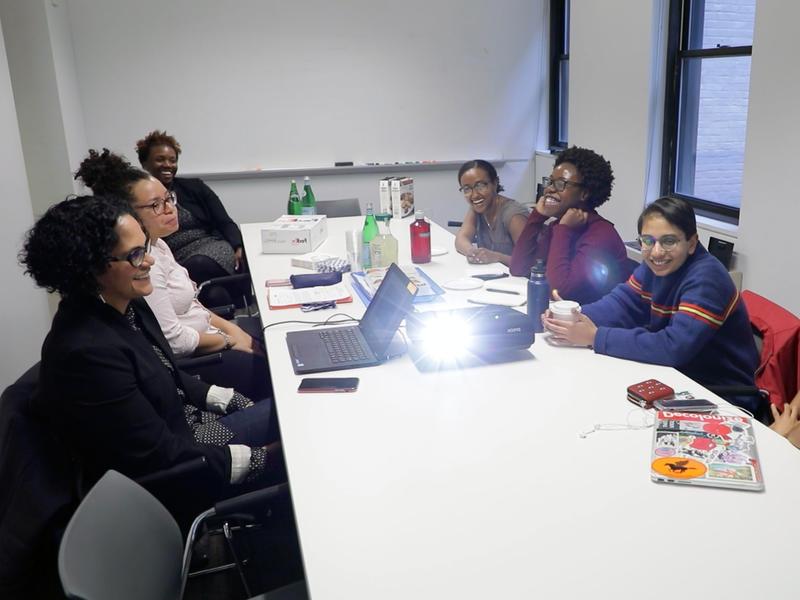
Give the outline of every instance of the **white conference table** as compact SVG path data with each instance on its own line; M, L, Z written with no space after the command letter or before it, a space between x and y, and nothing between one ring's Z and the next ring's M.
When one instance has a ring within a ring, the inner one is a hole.
M595 432L582 439L578 435L596 424L642 422L642 412L626 401L627 385L653 377L699 396L725 403L676 370L598 355L587 349L549 346L538 335L527 360L441 372L421 373L407 355L379 366L330 374L360 377L359 391L352 394L296 394L301 377L293 374L284 335L299 324L268 327L266 340L298 529L309 588L313 599L575 598L592 596L602 598L797 598L800 590L796 566L800 528L800 450L758 423L756 434L766 486L762 493L652 483L649 470L652 429ZM264 325L290 319L322 321L334 311L268 310L263 281L297 272L287 255L261 255L260 224L244 224L242 233ZM433 224L432 243L449 251L422 268L439 284L471 273L502 270L502 265L473 266L454 251L452 234ZM344 231L361 227L362 218L330 219L328 240L314 251L344 256ZM399 264L410 264L407 220L391 225L400 245ZM365 309L357 297L337 310L359 317ZM471 292L447 292L447 304L463 305Z

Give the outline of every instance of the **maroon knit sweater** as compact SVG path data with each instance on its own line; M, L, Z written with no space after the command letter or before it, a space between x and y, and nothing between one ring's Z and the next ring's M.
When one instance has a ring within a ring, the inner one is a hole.
M578 228L561 225L556 221L546 225L547 218L534 209L529 215L526 225L514 246L510 266L511 274L519 276L529 276L531 268L539 258L545 259L547 264L547 278L551 288L557 289L561 297L584 304L596 301L611 290L615 285L626 280L632 269L626 255L625 247L613 224L594 212L590 213L586 224Z

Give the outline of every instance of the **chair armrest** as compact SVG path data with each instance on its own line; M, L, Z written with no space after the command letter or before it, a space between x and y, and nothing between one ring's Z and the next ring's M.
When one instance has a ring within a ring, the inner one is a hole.
M210 279L199 284L197 290L198 293L204 286L211 285L223 285L237 282L250 280L250 273L241 273L239 274L229 275Z
M282 483L266 488L256 490L231 498L223 500L215 504L214 511L217 515L245 512L251 508L273 500L289 493L288 483Z
M203 367L222 362L222 354L218 352L210 354L193 357L188 357L177 359L177 364L179 368L183 370Z
M145 487L150 485L157 484L200 472L206 468L207 464L207 459L203 455L194 459L149 474L136 479L137 483Z
M208 308L208 310L219 316L224 319L229 320L233 319L235 315L236 307L234 304L229 304L227 305Z
M742 396L753 397L760 396L768 400L768 392L753 386L731 385L719 385L717 386L707 386L707 389L720 396Z

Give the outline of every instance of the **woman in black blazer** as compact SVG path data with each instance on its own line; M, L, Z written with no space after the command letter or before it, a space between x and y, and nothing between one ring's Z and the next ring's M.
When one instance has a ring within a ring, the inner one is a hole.
M207 459L216 496L224 493L226 486L256 479L281 466L280 444L268 444L271 402L254 404L230 389L211 386L181 372L153 314L141 298L153 290L148 276L152 263L147 237L125 201L86 196L68 199L50 208L29 233L19 259L40 287L61 293L62 300L42 350L40 389L34 401L35 409L47 417L60 438L65 441L90 484L111 467L134 478L201 456Z
M178 262L188 270L192 280L199 284L210 279L247 271L244 259L242 237L238 227L229 216L218 196L201 179L176 177L177 168L181 147L175 138L164 131L154 130L137 142L136 149L139 160L143 168L162 183L167 190L174 191L177 195L180 230L164 238ZM214 288L217 295L200 300L209 307L230 304L230 297L224 298L221 288Z

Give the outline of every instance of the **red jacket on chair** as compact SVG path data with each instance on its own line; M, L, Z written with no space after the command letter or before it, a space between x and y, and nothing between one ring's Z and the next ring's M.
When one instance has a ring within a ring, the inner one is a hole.
M752 326L759 332L763 339L760 361L755 380L756 386L769 392L770 403L782 410L785 402L791 401L800 388L800 319L785 309L765 298L749 290L744 290L742 296L747 308Z

